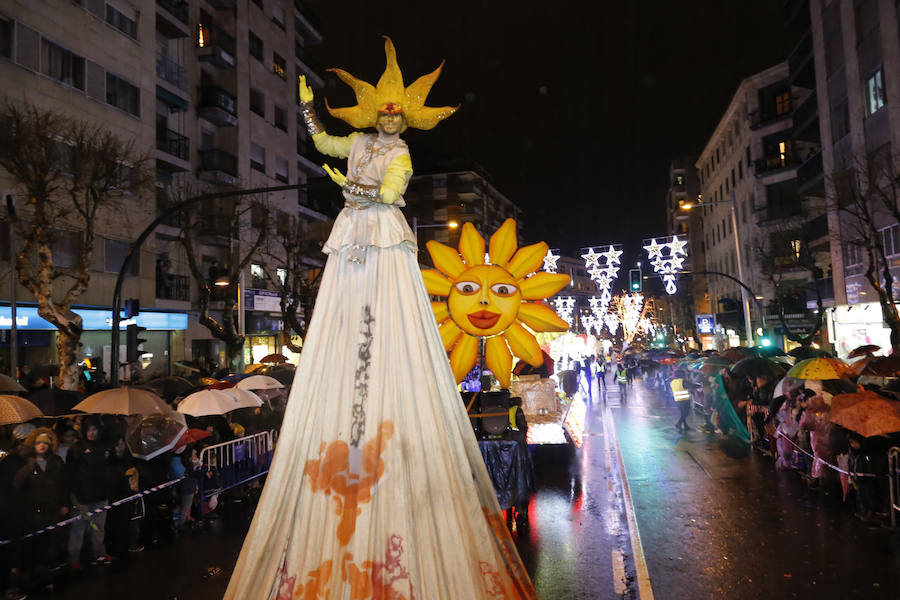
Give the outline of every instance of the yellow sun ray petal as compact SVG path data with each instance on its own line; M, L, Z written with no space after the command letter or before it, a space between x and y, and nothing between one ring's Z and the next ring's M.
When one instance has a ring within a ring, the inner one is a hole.
M403 97L404 89L401 71L397 62L396 51L392 41L388 36L384 36L385 43L386 68L376 85L376 90L390 101L401 103Z
M502 335L506 339L513 354L533 366L540 366L543 362L543 356L539 345L534 336L518 323L513 323Z
M445 119L452 115L457 111L459 107L443 106L445 107L424 107L414 111L408 115L408 126L422 130L429 130L434 128L440 121Z
M544 258L547 254L549 247L545 242L540 242L519 249L506 267L507 270L514 278L519 279L542 268Z
M464 335L453 349L450 355L450 363L455 379L457 383L461 382L471 370L474 366L477 359L479 338L468 335Z
M459 243L459 251L468 267L484 264L485 244L485 240L478 232L472 223L467 222L463 226Z
M360 129L373 126L378 107L375 104L376 88L370 84L355 77L342 69L334 68L328 70L335 73L341 80L352 88L357 98L357 105L348 107L336 108L330 107L326 97L325 101L328 112L333 116L345 121L355 128Z
M513 255L517 249L518 245L516 229L516 223L514 219L508 218L504 222L491 237L489 244L489 255L491 263L500 266L505 266Z
M569 330L569 324L556 314L554 310L547 306L539 303L531 302L523 302L519 308L518 319L527 326L533 330L539 332L562 332Z
M485 348L485 359L486 365L498 380L502 388L508 388L510 384L511 371L512 365L512 357L505 339L501 336L495 336L486 339Z
M433 85L440 75L445 62L443 60L440 65L432 72L421 76L417 79L409 86L405 90L408 108L422 108Z
M439 325L449 318L449 309L447 303L442 301L443 302L431 302L431 307L435 316L435 320Z
M435 266L439 271L453 279L459 276L462 272L466 270L466 266L463 262L457 250L451 247L431 239L426 245L433 262Z
M427 290L430 295L439 296L449 296L451 288L451 281L438 271L433 269L422 270L422 275Z
M439 326L439 331L445 350L449 351L456 344L463 332L452 320L447 320Z
M544 299L552 296L564 288L570 281L570 276L563 274L553 274L545 272L539 272L534 275L520 282L520 287L523 300L535 300Z

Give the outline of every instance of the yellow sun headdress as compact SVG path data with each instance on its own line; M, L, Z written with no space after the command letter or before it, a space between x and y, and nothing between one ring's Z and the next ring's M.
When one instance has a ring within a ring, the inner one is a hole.
M534 366L543 363L542 351L532 332L566 331L570 326L550 308L538 301L553 296L571 281L568 275L539 272L548 249L544 242L518 248L515 220L508 218L490 239L488 263L485 259L485 241L470 222L463 226L458 250L435 241L429 241L427 247L437 270L424 270L423 276L428 293L446 299L432 304L445 350L450 351L450 364L457 382L462 381L478 360L480 338L485 338L485 364L505 388L509 386L513 355Z
M398 65L394 45L389 37L385 36L386 69L375 86L356 78L342 69L329 69L353 89L357 99L357 106L338 108L331 108L326 101L326 107L331 115L343 120L356 129L374 127L379 110L386 105L392 105L389 112L395 112L398 106L405 117L407 126L425 130L432 129L437 123L453 114L459 107L428 107L424 105L427 95L440 74L444 62L433 72L420 77L408 87L404 88L402 74Z

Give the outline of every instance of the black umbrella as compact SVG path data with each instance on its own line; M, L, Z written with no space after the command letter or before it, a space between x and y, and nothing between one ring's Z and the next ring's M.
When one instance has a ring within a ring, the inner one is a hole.
M764 357L748 357L737 362L730 368L730 372L734 375L740 377L779 376L785 374L785 369L778 364Z
M780 348L776 346L755 346L751 349L759 356L765 357L782 356L788 355Z
M814 348L807 346L800 346L788 352L788 355L795 357L799 360L803 360L811 358L832 358L831 354L823 350Z
M154 379L148 382L145 387L151 388L157 391L160 396L169 401L173 400L177 397L186 395L187 392L195 387L193 383L183 377L173 376L167 376Z
M28 398L32 403L39 407L44 414L49 416L62 415L71 413L74 406L84 399L83 394L73 391L47 387L36 391L30 394Z

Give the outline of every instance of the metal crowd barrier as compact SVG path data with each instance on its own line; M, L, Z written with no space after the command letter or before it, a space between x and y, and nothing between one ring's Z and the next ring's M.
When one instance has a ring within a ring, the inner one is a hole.
M203 449L200 455L203 471L199 479L199 495L202 503L215 495L253 480L267 473L271 463L277 431L272 430L209 446Z
M890 449L888 453L888 469L891 511L891 526L896 528L896 514L900 509L899 501L900 503L900 448L895 446Z

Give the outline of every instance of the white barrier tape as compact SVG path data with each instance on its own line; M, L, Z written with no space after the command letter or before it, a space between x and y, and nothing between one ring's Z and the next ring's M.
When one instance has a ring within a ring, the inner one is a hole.
M840 473L853 477L878 477L878 474L850 472L817 457L803 449L787 436L780 431L776 431L776 436L781 437L789 442L798 450L813 459L816 460L834 470Z
M22 540L64 527L79 520L88 518L95 515L126 503L156 492L171 486L186 478L186 475L179 478L147 489L127 497L115 501L102 507L78 514L49 526L26 534L21 537ZM0 540L0 546L10 544L15 540Z

